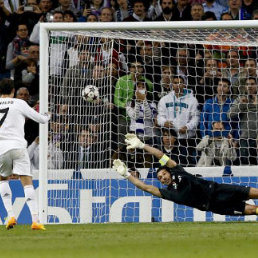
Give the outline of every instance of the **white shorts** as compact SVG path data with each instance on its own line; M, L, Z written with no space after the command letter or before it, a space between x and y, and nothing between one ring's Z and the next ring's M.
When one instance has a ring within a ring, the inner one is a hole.
M1 155L0 156L0 175L4 177L7 177L13 174L21 175L32 176L31 173L30 161L27 149L12 149Z

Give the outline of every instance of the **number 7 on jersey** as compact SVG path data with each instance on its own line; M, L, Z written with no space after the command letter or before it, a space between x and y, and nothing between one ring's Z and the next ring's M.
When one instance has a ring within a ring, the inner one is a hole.
M0 127L1 127L3 123L7 116L9 110L9 106L8 108L2 109L0 109Z

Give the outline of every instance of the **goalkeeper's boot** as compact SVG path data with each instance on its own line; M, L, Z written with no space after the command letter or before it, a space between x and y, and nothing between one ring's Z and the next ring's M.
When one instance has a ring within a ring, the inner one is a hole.
M15 218L16 217L11 217L8 221L6 227L7 230L12 229L14 226L15 224L16 226L17 222Z
M37 223L38 222L33 222L31 226L31 229L34 230L46 230L43 224Z

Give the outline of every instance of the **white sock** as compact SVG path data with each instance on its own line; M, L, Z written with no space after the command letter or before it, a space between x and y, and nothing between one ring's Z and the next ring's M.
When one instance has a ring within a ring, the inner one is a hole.
M0 192L4 206L8 214L8 218L13 217L15 217L12 205L12 193L9 184L10 183L6 180L2 181L0 181Z
M29 208L31 214L32 220L32 222L39 222L38 211L38 206L37 204L35 191L33 185L27 185L24 187L24 191L26 202Z

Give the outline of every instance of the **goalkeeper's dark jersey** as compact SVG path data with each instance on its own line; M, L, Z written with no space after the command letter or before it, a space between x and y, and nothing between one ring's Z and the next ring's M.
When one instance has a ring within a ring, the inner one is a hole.
M171 200L176 203L185 205L205 211L209 210L209 206L215 186L218 183L214 182L205 180L186 172L181 166L178 165L170 169L172 180L172 184L165 189L159 189L163 199Z

